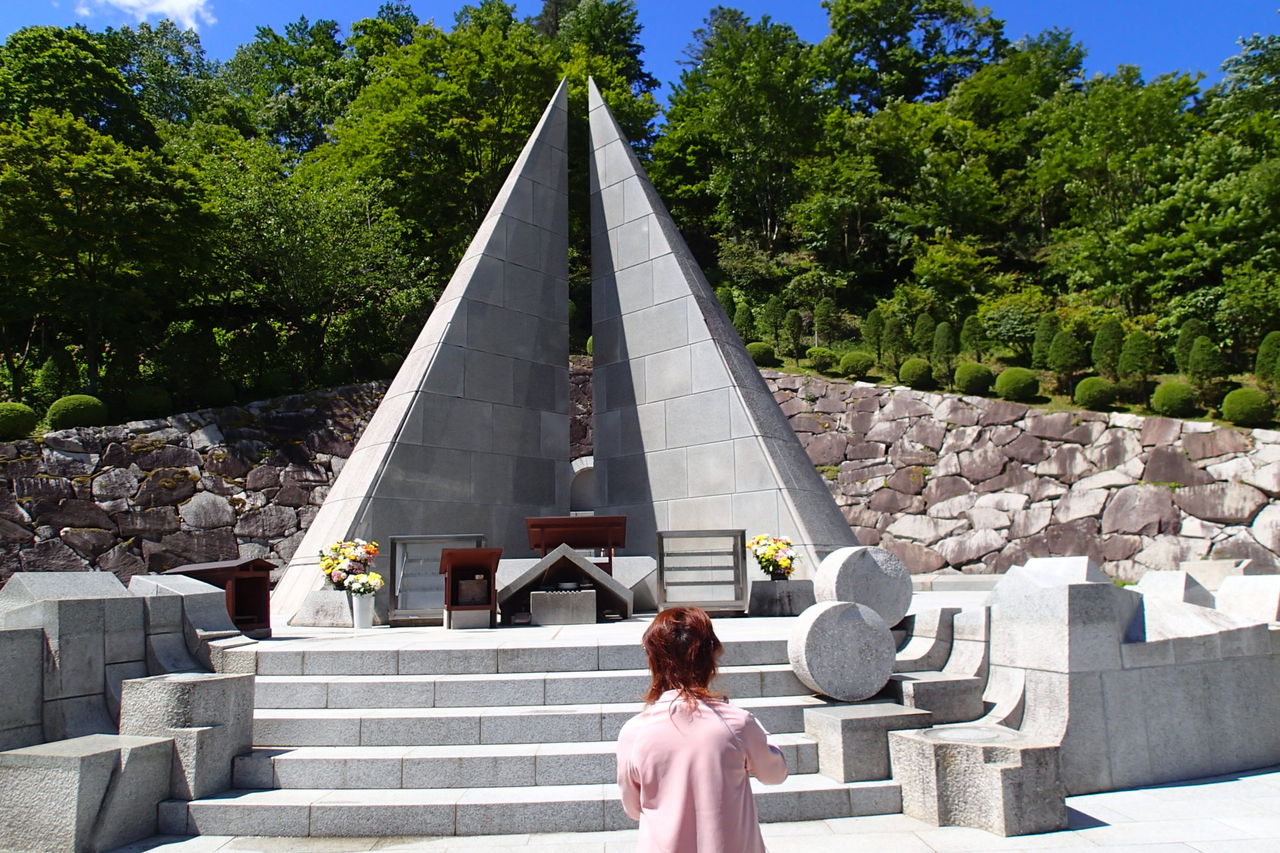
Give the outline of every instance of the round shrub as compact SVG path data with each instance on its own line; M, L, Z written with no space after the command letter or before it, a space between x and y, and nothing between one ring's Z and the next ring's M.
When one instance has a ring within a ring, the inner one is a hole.
M994 382L995 393L1000 397L1007 400L1018 402L1029 402L1039 393L1039 383L1035 373L1030 369L1019 367L1009 367L999 373Z
M1076 386L1073 397L1075 403L1084 408L1099 411L1107 409L1114 403L1116 392L1115 384L1103 377L1089 377L1080 381Z
M168 415L173 413L173 404L172 397L166 389L158 386L141 385L132 387L126 391L124 401L126 414L132 419L136 419L161 415Z
M957 366L954 375L953 383L957 392L964 395L986 396L990 391L995 378L991 370L985 365L974 362L965 362Z
M932 367L926 359L916 357L906 360L899 369L899 381L911 388L921 390L926 390L933 387Z
M760 367L776 367L781 363L776 356L773 347L767 343L758 341L746 344L746 348L754 363Z
M109 420L108 408L99 398L90 395L76 394L56 399L50 406L47 413L47 421L50 429L55 431L76 427L99 426L107 424Z
M822 372L827 372L837 363L837 357L835 353L827 347L816 346L807 349L806 355L813 369Z
M593 336L588 336L585 347L586 354L589 356L593 356L594 343L593 342Z
M1190 417L1198 413L1195 390L1188 384L1177 381L1166 381L1157 386L1152 396L1150 404L1152 410L1161 415L1169 417Z
M876 358L870 353L859 351L853 351L845 354L841 359L839 365L839 373L843 376L855 379L862 379L869 375L875 364Z
M31 434L38 421L38 416L32 408L19 402L0 402L0 440L11 440L25 437Z
M1275 409L1264 392L1254 388L1238 388L1228 393L1222 401L1222 418L1240 426L1258 426L1269 423L1275 415Z

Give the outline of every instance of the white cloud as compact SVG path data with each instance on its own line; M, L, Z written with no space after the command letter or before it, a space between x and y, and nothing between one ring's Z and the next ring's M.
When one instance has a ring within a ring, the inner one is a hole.
M198 29L201 23L211 25L217 22L212 13L212 0L89 0L93 7L104 7L121 11L134 16L139 22L151 18L170 18L181 27L185 29ZM78 14L91 14L86 4L82 3L77 10Z

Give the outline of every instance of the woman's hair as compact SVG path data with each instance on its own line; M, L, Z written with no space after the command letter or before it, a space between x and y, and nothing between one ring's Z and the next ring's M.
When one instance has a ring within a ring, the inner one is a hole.
M709 693L708 686L716 675L719 656L723 648L713 629L710 617L703 609L695 607L674 607L660 612L642 636L642 645L646 653L651 674L651 685L645 697L646 704L652 704L667 690L676 690L688 700L720 698Z

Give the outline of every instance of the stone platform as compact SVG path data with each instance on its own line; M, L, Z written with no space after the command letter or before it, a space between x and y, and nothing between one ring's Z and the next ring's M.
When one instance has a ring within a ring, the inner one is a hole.
M231 668L256 674L253 752L236 760L233 789L217 796L161 804L160 832L181 835L327 836L484 835L496 833L593 832L630 828L615 791L613 745L621 725L639 710L649 680L639 640L651 616L616 623L451 630L436 627L352 629L294 628L237 652ZM757 716L786 755L793 775L782 785L756 787L761 821L822 820L901 811L901 786L888 778L844 783L820 774L818 744L805 733L805 710L832 704L804 687L787 662L787 642L796 618L717 618L715 628L725 647L717 688Z

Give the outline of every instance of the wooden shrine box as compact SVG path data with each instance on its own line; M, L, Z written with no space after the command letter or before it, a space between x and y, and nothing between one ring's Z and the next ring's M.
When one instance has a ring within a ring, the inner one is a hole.
M445 576L444 624L446 628L458 628L495 627L498 601L496 586L497 567L502 553L501 548L457 548L441 550L439 572Z
M184 565L168 570L163 574L176 574L188 576L225 590L227 611L235 626L243 633L259 638L270 637L270 574L276 565L260 557Z
M525 519L530 547L543 557L562 544L576 550L598 550L603 556L589 559L606 573L612 576L614 549L625 547L626 529L626 516L563 516L559 517L533 517Z

